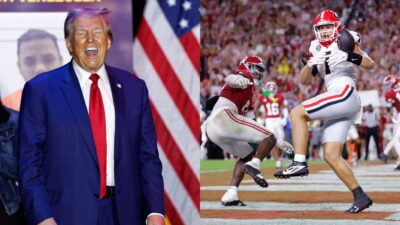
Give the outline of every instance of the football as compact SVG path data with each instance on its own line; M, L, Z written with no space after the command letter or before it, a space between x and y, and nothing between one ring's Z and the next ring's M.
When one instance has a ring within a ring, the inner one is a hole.
M346 28L342 29L339 36L337 40L337 44L339 49L346 52L353 52L355 47L355 41L353 37L350 32L346 29L344 29Z

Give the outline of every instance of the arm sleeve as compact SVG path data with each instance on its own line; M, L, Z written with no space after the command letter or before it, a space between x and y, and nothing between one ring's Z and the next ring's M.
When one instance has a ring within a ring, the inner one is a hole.
M393 96L394 92L390 91L386 93L385 96L385 101L390 104L392 104L394 101L394 96L395 98L394 94Z
M42 104L29 82L25 86L23 92L21 108L19 117L18 144L18 157L21 195L28 218L31 223L36 224L48 218L52 217L52 213L45 185L45 178L41 166L43 162L43 146L46 136L46 130L45 115Z
M2 154L1 156L0 154L0 175L8 179L14 180L14 181L18 180L17 163L17 159L11 155L6 154Z
M140 156L141 178L140 182L142 187L142 203L144 206L144 215L148 215L151 213L157 213L165 215L164 202L164 187L162 175L162 165L158 153L156 132L149 101L147 88L143 81L142 107L141 126L141 145Z
M315 44L314 42L311 42L309 47L309 51L310 57L316 56L315 55L315 47L316 49Z
M243 86L238 84L237 81L237 80L242 79L248 79L244 77L243 76L234 74L231 74L224 78L226 85L227 85L232 88L243 88Z

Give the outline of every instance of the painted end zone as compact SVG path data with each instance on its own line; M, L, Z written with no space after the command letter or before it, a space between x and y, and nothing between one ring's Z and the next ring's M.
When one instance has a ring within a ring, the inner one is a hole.
M310 165L311 174L307 177L284 180L273 179L274 168L264 168L262 171L271 185L267 189L263 189L254 184L250 177L246 176L238 192L240 200L247 202L247 207L225 207L218 203L228 186L232 175L231 171L201 173L201 224L209 225L214 224L219 225L228 224L232 225L241 224L297 224L362 224L371 225L400 224L400 172L394 171L394 164L383 165L379 162L364 162L360 165L353 168L357 179L362 187L374 199L374 204L363 212L358 214L349 214L343 212L352 205L353 199L352 195L329 167L325 164Z

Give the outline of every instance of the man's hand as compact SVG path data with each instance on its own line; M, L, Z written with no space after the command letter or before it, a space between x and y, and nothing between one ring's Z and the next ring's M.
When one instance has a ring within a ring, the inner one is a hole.
M57 224L53 217L52 217L50 218L49 218L39 223L38 225L57 225Z
M164 221L164 217L163 217L159 215L152 215L148 217L147 220L147 225L165 225Z
M250 85L252 85L252 81L251 83L250 80L244 77L239 77L241 78L236 79L236 81L235 81L237 85L243 89L247 88Z
M336 66L338 64L344 61L347 61L348 57L348 53L345 52L340 50L336 50L338 51L334 51L327 57L329 57L328 62L329 67L332 68Z
M314 56L310 58L310 59L307 63L310 68L311 68L315 65L323 65L325 62L326 56L324 54L321 54Z

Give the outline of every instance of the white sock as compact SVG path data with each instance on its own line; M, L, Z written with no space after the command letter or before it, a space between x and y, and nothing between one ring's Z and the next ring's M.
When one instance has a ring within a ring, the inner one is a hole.
M237 191L238 187L236 186L229 186L228 190L232 190Z
M294 159L294 161L301 162L305 162L306 160L306 156L303 154L295 154Z
M259 159L255 157L249 162L251 162L253 166L255 166L258 170L260 166L260 161L261 163L260 159Z

